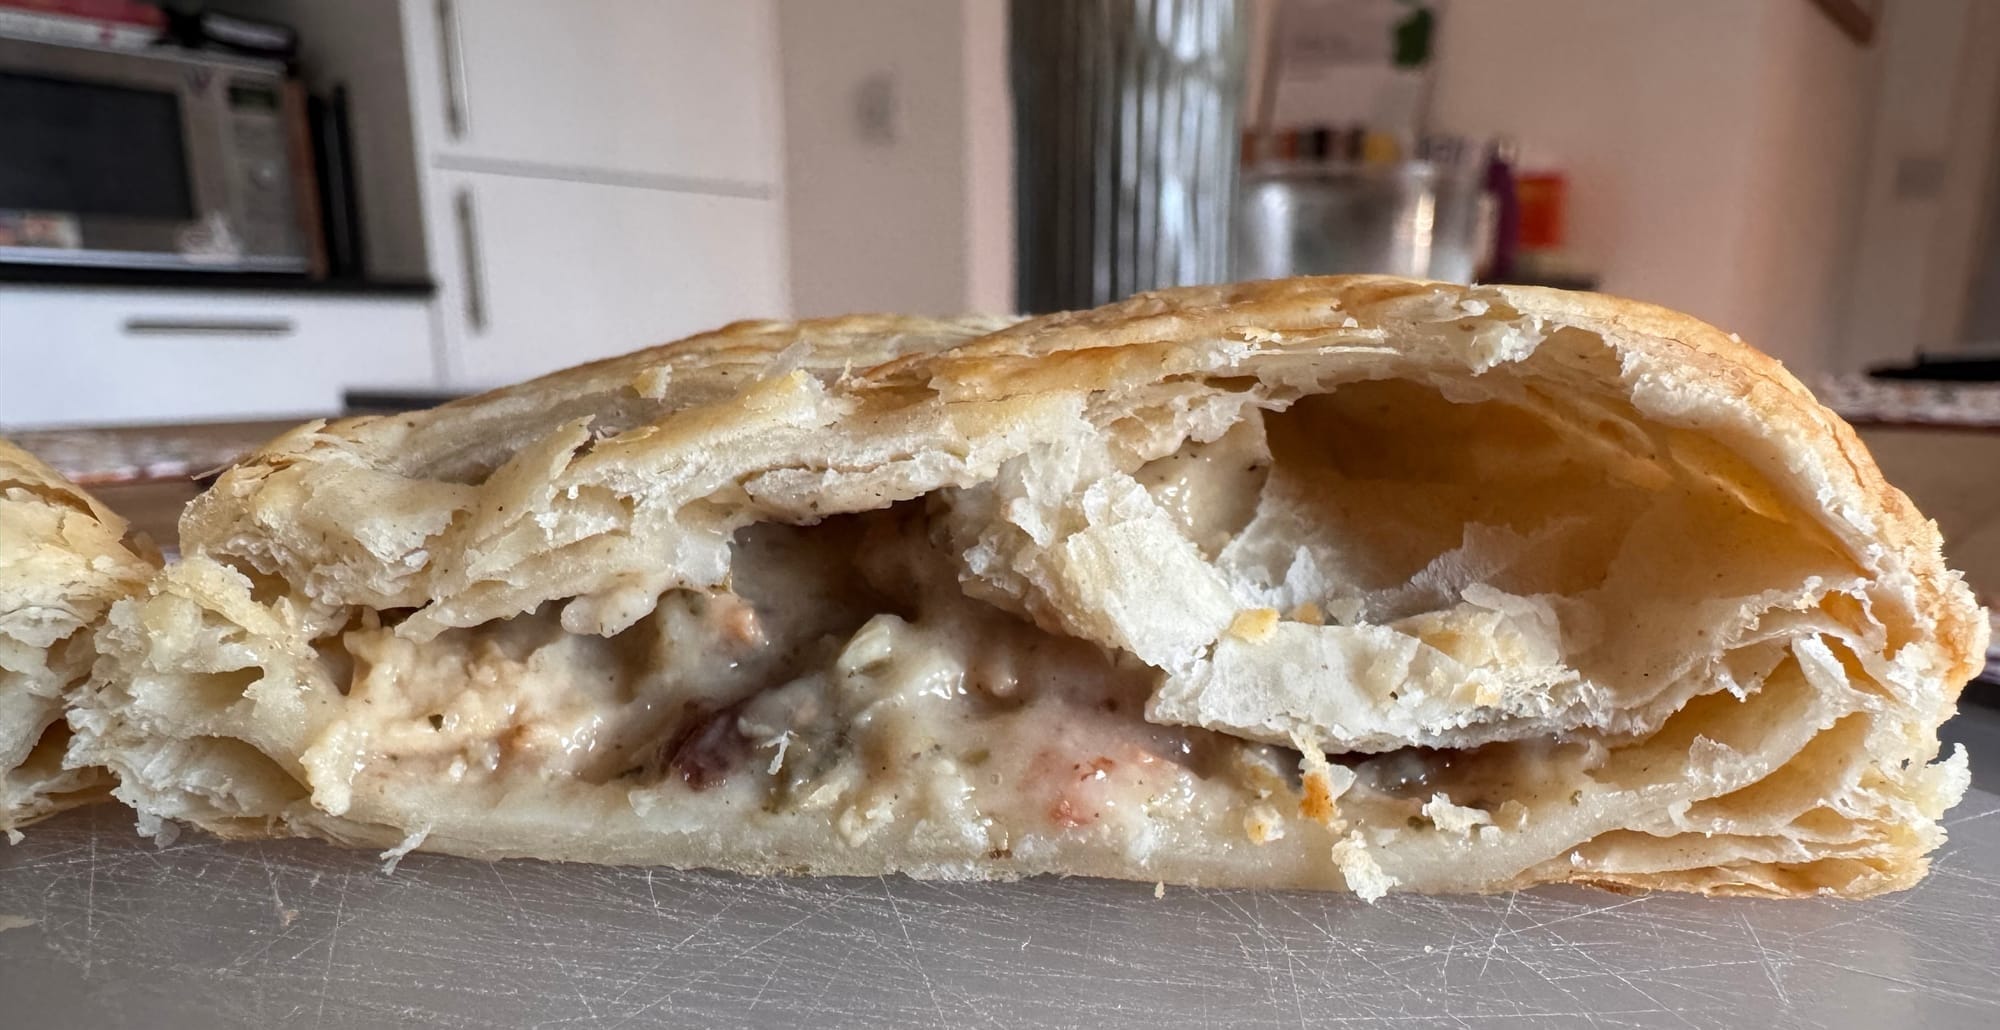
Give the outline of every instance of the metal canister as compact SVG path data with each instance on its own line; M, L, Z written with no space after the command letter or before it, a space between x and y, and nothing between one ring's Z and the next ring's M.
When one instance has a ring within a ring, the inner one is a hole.
M1424 160L1369 165L1357 162L1272 164L1246 172L1236 231L1235 277L1248 280L1292 275L1371 272L1471 283L1486 248L1479 232L1483 184L1471 163Z
M1032 312L1094 306L1153 287L1221 281L1228 277L1237 172L1246 0L1014 0L1011 9L1011 54L1017 137L1017 260L1020 308Z

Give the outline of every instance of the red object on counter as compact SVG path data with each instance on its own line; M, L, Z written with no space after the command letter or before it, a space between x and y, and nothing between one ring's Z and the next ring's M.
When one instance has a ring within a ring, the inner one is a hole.
M157 5L129 0L0 0L0 32L21 38L64 45L95 46L133 50L150 46L166 31L167 17Z
M1545 171L1523 171L1517 173L1515 189L1519 207L1519 247L1525 251L1549 251L1562 249L1566 238L1567 177L1562 173Z
M164 28L166 24L165 14L158 5L137 0L0 0L0 6L43 13Z
M0 0L0 8L9 8L33 12L159 28L165 28L166 15L158 5L137 0Z

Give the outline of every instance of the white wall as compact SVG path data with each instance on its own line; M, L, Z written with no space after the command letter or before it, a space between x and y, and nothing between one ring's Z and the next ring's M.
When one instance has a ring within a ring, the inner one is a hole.
M784 93L787 201L794 311L803 316L874 310L943 314L1012 308L1011 134L1005 79L1005 7L1002 0L783 0L778 4ZM862 126L860 94L871 80L891 84L887 138Z
M1962 342L1969 289L1973 288L1987 212L2000 185L1993 167L2000 143L2000 4L1987 0L1901 0L1888 6L1882 32L1883 68L1865 188L1857 208L1858 223L1839 362L1846 369L1908 359L1917 348L1936 350Z
M1761 79L1751 114L1751 155L1744 222L1737 241L1739 255L1730 328L1787 362L1795 373L1807 378L1839 367L1843 311L1857 236L1856 214L1863 189L1880 61L1878 49L1859 47L1813 4L1802 0L1757 0L1763 16L1759 36Z
M1012 312L1017 309L1015 265L1014 140L1009 61L1006 0L960 0L963 13L962 59L967 146L966 182L968 210L968 281L962 310L980 312Z
M1570 247L1601 275L1603 290L1685 310L1735 332L1808 375L1826 364L1842 275L1837 254L1859 182L1850 169L1866 137L1872 60L1805 0L1459 0L1442 19L1432 114L1436 130L1511 135L1561 160L1571 177Z

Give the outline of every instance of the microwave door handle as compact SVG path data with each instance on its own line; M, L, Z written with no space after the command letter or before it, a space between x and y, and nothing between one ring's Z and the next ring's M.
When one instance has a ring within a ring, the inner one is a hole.
M482 280L483 268L478 247L478 239L470 187L459 187L454 197L454 207L458 228L464 282L463 287L464 317L469 330L474 333L484 333L487 323L487 308L484 284Z
M469 99L464 72L461 39L457 14L454 0L436 0L436 14L444 91L445 122L448 134L453 141L463 141L468 128Z

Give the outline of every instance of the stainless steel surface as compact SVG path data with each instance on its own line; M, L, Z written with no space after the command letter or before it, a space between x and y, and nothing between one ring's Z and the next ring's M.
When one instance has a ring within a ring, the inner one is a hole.
M1081 880L974 886L871 879L753 881L725 875L410 856L391 874L376 857L306 842L224 843L193 833L164 850L131 836L129 815L110 807L66 815L0 852L0 1022L10 1027L535 1026L870 1027L874 1026L1275 1027L1879 1027L1992 1028L2000 1014L2000 796L1976 791L1949 816L1952 838L1920 888L1870 902L1760 902L1551 888L1491 897L1392 897L1372 906L1342 896L1170 888Z
M1011 6L1011 52L1016 134L1019 301L1025 311L1090 307L1153 287L1221 281L1228 276L1231 207L1235 191L1247 0L1016 0Z
M1448 164L1413 161L1373 166L1348 163L1265 167L1246 171L1237 216L1233 278L1256 279L1306 274L1383 273L1470 283L1479 253L1479 208L1483 185L1470 163Z

